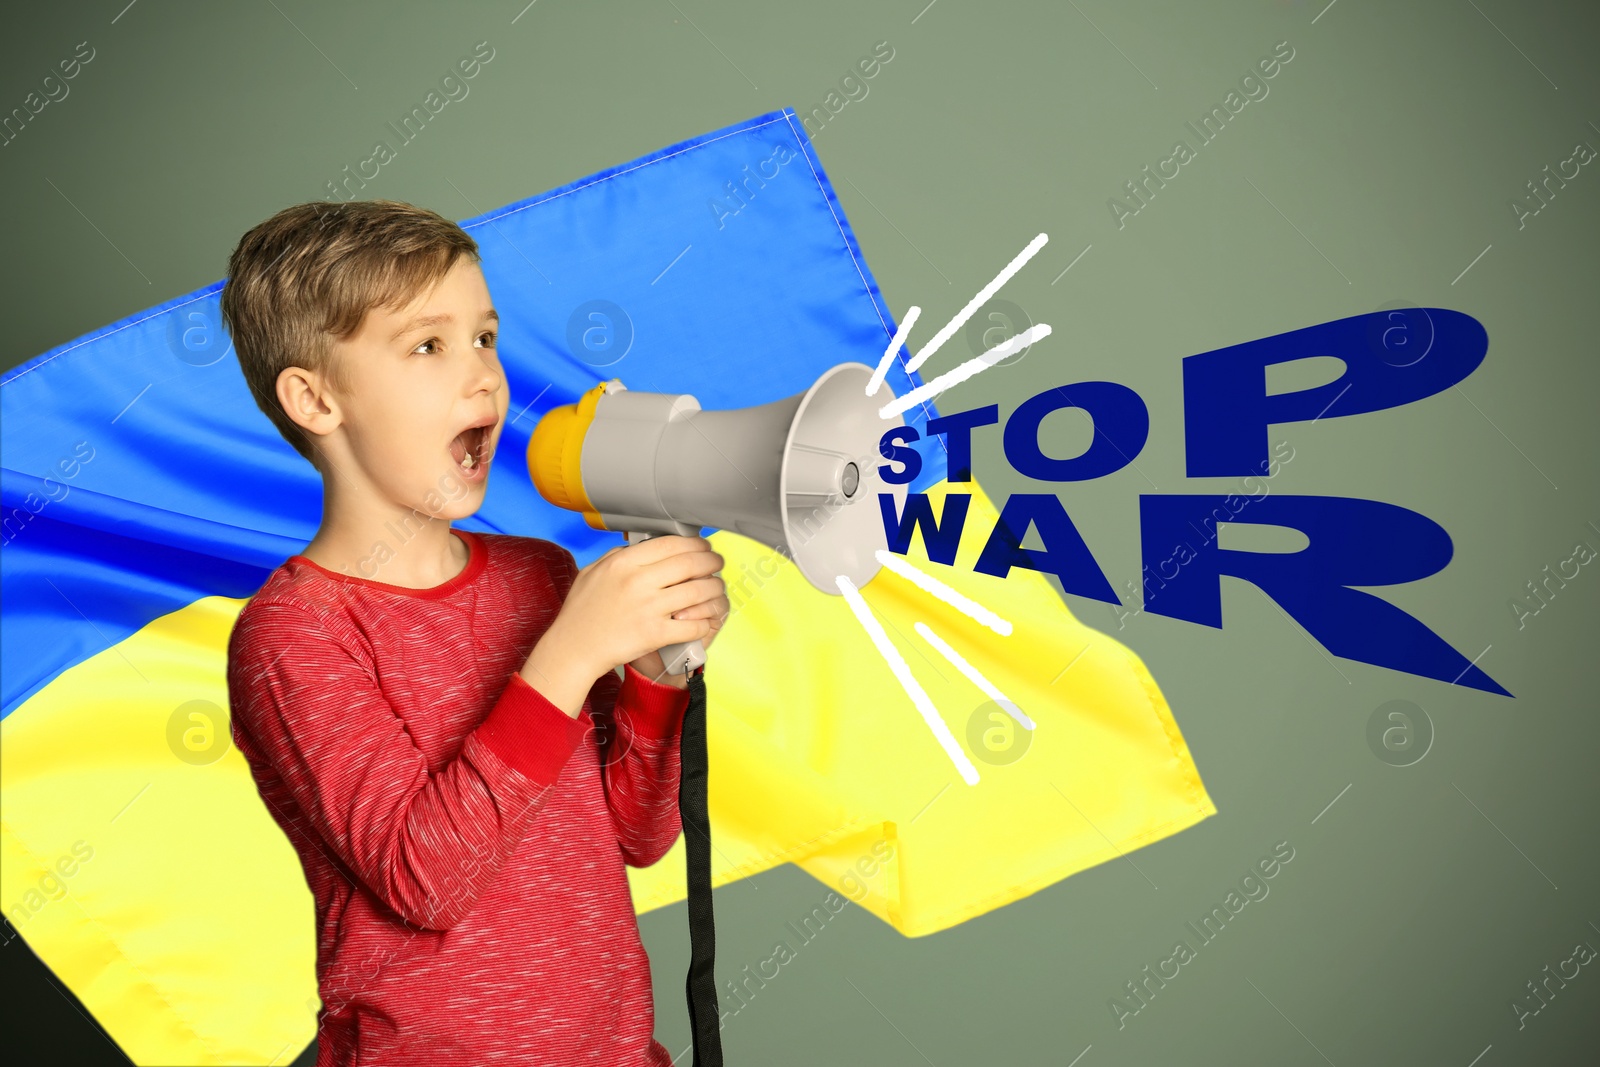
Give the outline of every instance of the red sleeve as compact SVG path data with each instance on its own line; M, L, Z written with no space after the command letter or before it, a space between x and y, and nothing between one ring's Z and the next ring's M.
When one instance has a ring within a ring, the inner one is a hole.
M591 688L588 699L600 754L605 795L626 864L637 867L650 867L667 852L682 832L678 804L682 718L689 704L689 691L664 682L655 682L626 663L620 680L613 669L603 673ZM566 548L558 546L564 567L552 568L563 603L577 575L576 560Z
M678 803L682 719L689 702L689 691L649 679L630 664L624 666L624 677L619 681L614 672L606 672L591 691L591 714L598 726L604 790L625 862L634 867L651 867L669 850L682 831Z
M483 722L466 737L457 756L434 774L380 687L354 636L342 642L314 613L281 604L261 604L242 615L229 642L228 681L234 728L246 734L264 765L252 771L278 777L326 846L383 902L408 922L435 930L448 929L467 914L524 837L565 764L584 736L587 724L564 713L515 673Z

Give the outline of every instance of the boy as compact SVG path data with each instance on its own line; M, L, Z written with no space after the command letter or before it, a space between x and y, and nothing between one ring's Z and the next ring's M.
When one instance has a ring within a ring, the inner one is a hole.
M380 200L289 207L249 231L232 254L221 309L256 403L323 478L323 518L314 540L275 571L240 613L227 650L232 731L264 801L298 853L316 904L319 1065L671 1063L653 1037L652 987L624 868L655 864L681 833L677 804L681 720L688 703L686 678L666 675L657 648L698 638L709 646L729 609L718 555L703 538L663 536L609 551L580 571L569 551L548 540L451 529L480 506L510 403L495 345L498 322L470 235L434 212Z

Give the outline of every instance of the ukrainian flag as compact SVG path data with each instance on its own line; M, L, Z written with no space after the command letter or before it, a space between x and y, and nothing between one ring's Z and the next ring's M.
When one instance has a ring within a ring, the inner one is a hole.
M0 380L3 621L0 679L0 906L28 943L137 1063L289 1063L314 1036L313 902L292 848L261 803L243 758L229 746L224 648L238 612L274 568L312 539L320 517L320 481L254 406L219 320L220 281L49 351ZM707 670L715 884L793 862L911 937L937 932L1191 825L1215 812L1165 700L1137 656L1077 621L1040 573L1019 569L1003 580L971 571L997 511L976 483L946 484L942 448L933 446L916 483L941 515L946 492L973 495L955 566L930 563L919 537L905 559L1013 624L1004 637L887 569L861 592L982 777L967 786L842 598L818 593L781 555L733 533L712 533L736 607ZM694 394L706 409L751 406L802 392L831 364L877 361L896 329L833 191L793 111L782 110L717 131L462 223L482 247L484 269L499 312L512 412L484 507L461 527L554 539L585 563L619 540L542 501L520 465L539 415L614 375L632 389ZM629 872L640 912L684 897L682 842L654 868ZM1027 732L920 634L922 622L1038 724ZM898 396L921 382L896 367L887 382ZM937 413L927 404L907 413L917 427Z

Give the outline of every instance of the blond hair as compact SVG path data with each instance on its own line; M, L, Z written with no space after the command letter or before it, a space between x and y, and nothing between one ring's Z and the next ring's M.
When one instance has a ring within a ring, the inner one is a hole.
M221 295L221 312L245 379L256 402L290 444L314 466L318 462L308 434L286 414L276 395L276 382L284 369L294 366L323 374L336 390L347 391L350 375L331 358L333 344L356 333L370 308L400 309L443 277L463 254L480 261L478 245L459 225L431 211L402 202L380 199L337 203L312 201L285 208L246 232L230 256L227 279Z

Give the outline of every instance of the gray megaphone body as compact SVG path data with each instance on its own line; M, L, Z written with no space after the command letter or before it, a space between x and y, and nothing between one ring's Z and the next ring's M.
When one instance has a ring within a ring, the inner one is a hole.
M887 545L878 494L892 494L896 515L902 514L908 486L883 482L877 475L881 435L905 420L878 414L881 403L865 393L873 370L858 362L832 366L801 394L747 408L705 411L693 395L630 391L617 378L598 384L577 402L547 412L533 432L528 449L528 468L539 493L552 503L582 513L590 526L624 533L630 545L660 534L698 536L705 527L734 531L772 547L790 559L817 590L841 596L836 577L845 576L859 589L881 569L875 553ZM705 650L699 640L665 647L659 651L668 673L688 673L705 663Z

